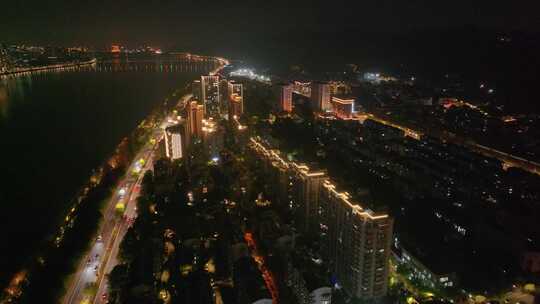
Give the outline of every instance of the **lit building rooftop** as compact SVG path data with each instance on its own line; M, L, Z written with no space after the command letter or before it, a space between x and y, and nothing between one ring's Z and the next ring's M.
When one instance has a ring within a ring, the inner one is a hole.
M276 167L289 168L293 168L307 176L324 176L327 172L323 170L312 170L308 165L300 163L292 162L283 159L279 150L269 148L260 141L253 137L250 140L253 148L264 157L269 158ZM388 214L382 213L376 213L369 209L363 208L358 202L353 200L352 196L347 191L338 191L337 187L331 179L326 179L323 183L323 187L328 191L336 198L350 207L356 215L373 220L389 218Z

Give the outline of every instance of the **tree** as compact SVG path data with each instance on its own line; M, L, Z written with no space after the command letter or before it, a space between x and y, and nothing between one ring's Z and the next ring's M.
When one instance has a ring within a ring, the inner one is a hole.
M150 285L141 284L131 288L131 289L129 293L129 299L130 303L135 303L146 304L155 303L157 298L157 295L153 295L152 289Z
M117 302L122 303L122 292L129 283L129 273L127 264L120 264L115 266L112 270L108 276L109 284L109 298L112 304L113 303Z
M122 262L127 263L131 263L135 258L139 248L138 240L137 235L134 228L130 227L127 231L120 245L119 253L119 257Z
M151 170L147 170L144 175L142 181L142 194L146 195L155 193L154 192L153 176L153 172Z

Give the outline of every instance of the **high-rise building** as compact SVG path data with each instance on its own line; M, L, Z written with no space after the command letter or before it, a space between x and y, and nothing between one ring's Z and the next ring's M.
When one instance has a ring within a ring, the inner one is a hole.
M279 84L277 85L279 97L278 106L278 111L285 112L292 112L292 98L293 88L292 84L288 83L282 83L284 84Z
M312 107L314 111L325 112L331 110L330 87L328 83L324 82L313 82L311 85L311 93Z
M219 99L220 115L224 115L228 113L229 109L228 109L231 96L232 92L232 83L226 79L221 79L220 82L219 94Z
M233 94L237 94L239 96L243 98L243 85L242 83L238 83L233 81L231 81L232 88L231 95Z
M354 111L354 99L352 98L340 98L333 96L331 100L332 104L332 110L337 117L343 119L348 119L352 118L352 114Z
M325 171L321 170L314 170L305 164L292 163L290 167L291 193L290 207L295 207L299 226L304 232L318 232L319 223L317 222L319 207L319 199L322 182L328 178Z
M213 75L207 76L201 76L202 99L205 110L205 114L210 117L218 117L220 113L220 87L219 76Z
M182 158L185 154L187 146L187 138L186 125L183 123L168 127L164 130L165 156L170 159L174 160Z
M226 91L226 97L227 99L230 98L230 97L233 93L233 85L234 81L228 81L227 79L225 87Z
M224 132L212 118L202 120L203 125L202 129L203 135L202 139L205 146L209 154L212 159L219 157L219 154L223 148Z
M277 186L277 197L276 199L278 204L290 204L290 194L291 190L290 179L290 166L289 162L285 160L285 157L281 155L280 151L273 149L266 148L260 141L251 138L249 147L255 151L255 152L263 162L263 169L268 175L268 179L272 184Z
M237 117L238 119L243 113L243 98L237 94L233 93L230 98L229 105L228 110L229 108L229 118Z
M358 203L354 202L348 192L338 192L335 185L328 179L323 183L320 198L320 225L323 238L323 254L333 267L332 271L340 285L352 295L364 299L373 299L382 297L387 294L390 250L393 228L393 219L386 214L376 214L370 210L362 208Z
M221 104L222 113L227 113L229 118L232 118L235 114L238 118L243 112L243 85L234 81L222 80L222 83L220 92L222 93L220 102Z
M354 201L347 192L338 192L336 187L322 170L311 170L308 166L286 161L277 150L270 149L259 139L251 138L249 147L263 160L263 168L270 180L275 181L278 191L285 191L288 201L299 214L299 229L309 229L321 236L322 255L331 267L331 271L337 282L341 286L350 294L361 299L375 299L387 295L390 251L393 229L393 219L386 214L379 214L364 208ZM277 197L284 196L279 192ZM285 173L288 177L284 178Z
M202 138L203 134L202 129L203 126L204 106L200 104L195 100L191 100L188 104L186 108L186 114L188 129L189 138L188 143L191 143L193 137Z
M194 80L192 84L192 91L193 99L198 100L202 100L202 92L201 81L199 80Z

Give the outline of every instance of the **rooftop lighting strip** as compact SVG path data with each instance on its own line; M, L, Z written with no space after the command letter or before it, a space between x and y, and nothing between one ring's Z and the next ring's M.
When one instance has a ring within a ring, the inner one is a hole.
M374 220L388 218L388 214L377 215L373 215L372 211L365 210L357 203L351 201L351 195L347 192L339 192L336 190L336 186L332 183L330 179L324 180L323 186L327 189L336 197L347 204L355 213L362 217L367 217ZM275 156L279 161L283 162L284 166L292 166L297 168L310 169L306 164L299 165L294 162L287 162L282 159L278 156L279 150L270 150L270 154ZM251 141L263 154L268 155L269 150L265 148L262 144L252 137L250 139ZM310 173L314 175L306 174L309 176L322 176L326 173L322 172L318 172Z

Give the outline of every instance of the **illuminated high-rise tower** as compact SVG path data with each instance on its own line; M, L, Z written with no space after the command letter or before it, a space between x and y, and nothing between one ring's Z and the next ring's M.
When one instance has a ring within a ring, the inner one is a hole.
M289 83L284 83L282 84L278 84L278 91L279 97L278 106L278 110L282 112L292 112L292 101L293 85Z
M194 80L192 84L192 91L193 99L198 100L202 100L202 94L201 81L199 80Z
M386 295L388 287L389 261L393 229L393 219L384 213L376 213L368 209L364 209L361 205L354 201L347 192L339 192L331 181L327 180L322 185L319 201L320 234L323 240L323 255L332 262L332 271L340 285L351 294L362 299L379 299Z
M234 92L230 97L228 111L229 109L229 118L235 117L239 118L243 113L243 98Z
M220 93L219 86L220 88L219 76L210 75L208 76L201 76L202 100L203 104L205 108L205 114L210 117L218 117L220 113Z
M315 170L304 164L293 163L290 166L289 175L290 173L291 199L290 204L292 204L291 208L297 209L296 210L299 228L306 232L318 233L319 229L319 222L317 221L319 212L319 199L322 183L329 178L324 170Z
M243 98L243 87L242 83L237 83L233 81L231 82L230 82L232 87L231 90L231 95L233 94L237 94L239 96Z
M337 187L327 175L324 170L314 170L306 165L287 161L278 150L271 149L264 141L251 137L249 146L262 161L262 167L265 173L276 186L278 198L287 203L297 216L297 228L320 236L321 250L324 260L328 262L332 276L336 279L336 283L344 289L351 295L366 300L376 300L385 296L388 288L389 262L390 252L393 230L393 219L386 213L378 213L364 207L358 202L353 199L349 193L342 191L338 191Z
M202 138L203 135L202 130L203 122L202 124L204 113L204 106L199 104L197 101L193 100L193 101L189 102L186 108L187 113L186 114L189 133L190 138L195 137Z

